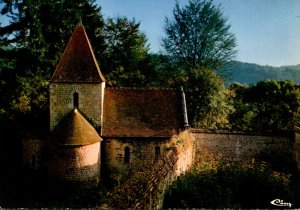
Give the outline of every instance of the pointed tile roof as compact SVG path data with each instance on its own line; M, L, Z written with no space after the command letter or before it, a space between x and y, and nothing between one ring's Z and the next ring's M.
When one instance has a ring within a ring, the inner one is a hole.
M90 43L84 28L83 25L79 24L74 31L62 56L52 77L50 81L59 83L64 82L92 83L97 83L104 82L105 80L102 74L98 65Z
M74 109L73 111L63 118L59 124L57 125L53 131L50 136L50 142L54 144L60 145L71 146L80 146L92 144L100 141L102 139L101 138L96 131L92 125L82 116L78 110Z

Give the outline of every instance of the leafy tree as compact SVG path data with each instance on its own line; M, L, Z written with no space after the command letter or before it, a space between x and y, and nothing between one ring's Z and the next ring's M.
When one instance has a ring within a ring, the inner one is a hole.
M99 53L104 50L100 50L104 43L103 37L99 36L103 27L104 22L99 7L95 4L93 0L58 1L54 0L47 1L39 0L35 1L31 0L0 0L2 5L1 14L11 18L8 25L0 27L0 91L1 95L0 106L0 121L7 122L8 120L15 124L16 132L29 131L28 127L37 128L42 116L46 119L47 115L42 114L47 106L48 92L48 81L57 64L59 58L75 26L82 19L86 26L87 33L91 34L89 39L97 46L96 55L100 57ZM41 129L31 129L36 131Z
M184 70L180 68L179 68L170 61L170 56L162 54L151 54L149 55L150 65L151 71L147 71L152 74L150 75L148 73L148 78L150 77L150 84L154 86L169 87L177 87L183 84L186 79L186 74Z
M229 88L229 89L232 93L232 98L231 98L234 109L233 113L230 114L229 119L230 122L233 130L253 130L255 126L255 119L257 111L256 112L256 107L253 103L249 102L246 102L246 91L247 93L249 87L247 85L238 83L232 83Z
M35 1L30 0L28 1L21 0L17 1L1 1L5 5L1 12L10 17L11 21L9 25L0 28L0 37L1 42L5 47L9 46L13 47L17 61L18 74L23 74L40 71L48 77L54 70L60 56L75 26L82 19L86 26L87 31L90 35L90 38L93 43L97 44L98 48L103 45L103 38L99 36L100 31L103 27L104 22L101 15L99 7L95 5L94 0L59 1L52 0L48 1L39 0Z
M141 24L135 22L135 20L129 21L126 17L122 18L119 17L115 19L109 18L106 22L103 32L106 47L103 54L104 59L102 59L102 69L107 79L108 85L113 86L144 86L146 78L145 77L146 70L150 69L149 68L149 60L147 60L148 56L149 47L147 43L147 39L145 35L139 31L139 25Z
M299 181L293 182L291 174L280 173L272 171L266 163L248 164L219 164L218 168L214 169L199 169L195 167L170 186L168 193L165 194L164 204L164 208L248 208L275 208L269 202L277 196L284 197L281 199L288 200L296 206L299 202L298 190L299 186ZM250 195L252 199L248 199Z
M11 118L15 123L21 125L23 121L32 122L39 122L37 115L43 111L47 105L48 91L48 81L55 68L71 34L75 27L81 20L85 27L98 61L100 61L101 67L107 77L109 85L129 86L138 86L149 85L156 76L153 71L154 65L151 58L148 54L149 49L145 35L139 32L139 24L134 21L129 21L125 18L108 19L105 23L102 17L101 12L101 8L95 4L95 0L77 0L73 1L55 0L43 1L45 0L0 0L1 5L1 14L10 18L10 23L5 26L0 26L0 91L1 95L0 106L0 119L4 122ZM20 129L24 130L28 129L19 125Z
M289 81L282 81L268 80L260 82L255 86L251 86L247 95L247 100L252 102L256 106L257 114L255 119L256 123L256 129L263 130L292 130L295 124L299 123L300 92L299 88L293 83Z
M186 7L180 8L178 1L173 12L173 19L166 18L165 25L165 30L166 36L163 40L163 46L167 54L172 57L174 62L187 70L194 68L198 66L209 69L220 70L227 63L233 59L236 53L234 49L236 46L236 40L234 34L230 33L230 27L220 8L213 4L212 0L190 0Z
M230 27L219 6L215 6L211 0L190 0L186 6L181 8L177 2L173 11L173 19L166 18L165 25L165 30L166 36L162 41L163 46L168 57L175 68L170 68L174 73L176 83L184 86L187 95L188 103L189 120L192 122L192 126L210 128L224 128L229 126L227 118L228 114L232 111L230 104L228 103L227 96L224 85L224 81L218 77L224 78L229 76L228 72L222 71L223 67L231 61L235 55L236 40L234 35L230 31Z
M300 88L291 81L286 81L264 80L250 87L239 85L241 84L233 84L230 89L235 92L234 105L236 111L230 116L230 121L233 127L233 128L247 130L261 130L284 131L288 131L292 130L294 126L300 123L299 113L300 101Z
M227 99L227 93L223 82L212 70L202 69L198 69L191 71L191 74L187 77L187 81L185 83L185 90L187 97L187 104L189 119L193 127L214 128L228 128L229 124L227 118L228 114L233 110L230 104Z

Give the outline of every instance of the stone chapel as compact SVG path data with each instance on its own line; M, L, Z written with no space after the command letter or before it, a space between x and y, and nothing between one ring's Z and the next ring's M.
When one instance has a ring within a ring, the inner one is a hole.
M178 136L188 128L188 123L185 96L182 88L177 89L163 88L119 88L105 87L105 79L99 67L83 25L79 24L75 29L57 66L55 71L50 80L50 135L44 139L28 138L23 140L23 167L28 170L46 173L50 176L60 180L73 181L93 181L98 182L102 176L110 177L140 170L150 164L159 156L168 150L170 139Z

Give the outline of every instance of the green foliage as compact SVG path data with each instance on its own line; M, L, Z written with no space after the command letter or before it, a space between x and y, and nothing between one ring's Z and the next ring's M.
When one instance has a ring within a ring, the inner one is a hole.
M4 119L16 114L28 115L42 111L47 104L48 86L47 81L54 70L60 56L76 24L82 19L103 72L107 80L107 86L157 86L172 87L183 86L187 96L189 120L193 127L214 128L229 128L245 130L290 130L295 125L299 123L299 88L292 83L271 81L259 83L255 86L248 87L236 84L232 85L229 90L225 90L224 83L215 72L232 59L235 53L235 37L229 32L230 28L219 7L214 6L213 1L195 0L190 1L188 5L182 8L177 3L173 12L174 20L167 19L165 27L167 37L162 41L168 55L150 54L146 36L139 31L140 24L123 17L111 18L104 21L101 14L101 8L96 5L94 0L58 1L53 0L47 1L11 1L1 0L3 5L1 13L11 18L10 24L0 28L0 92L1 96L0 105L0 117Z
M24 77L17 77L17 80L18 86L16 90L16 94L14 99L12 100L11 105L12 109L16 111L17 112L25 113L30 111L33 109L43 109L46 105L47 107L48 97L48 81L43 78L43 77L36 75L30 75L32 76Z
M255 85L249 87L235 83L231 85L230 89L234 92L235 96L233 100L234 107L236 111L230 115L230 122L234 129L245 130L261 130L284 131L291 131L295 125L299 124L300 90L298 86L289 81L280 81L268 80L266 81L262 81Z
M149 47L147 44L147 40L145 35L139 31L139 25L141 24L135 22L135 20L130 21L126 18L119 18L113 19L109 18L106 22L103 32L105 43L105 48L101 64L102 64L102 70L106 77L109 86L145 86L146 81L145 74L148 69L149 71L149 61L147 60L148 56Z
M224 128L229 126L227 119L228 114L232 111L232 108L228 102L226 92L223 81L216 75L213 71L205 69L197 68L192 71L187 77L184 88L187 96L187 106L190 123L192 124L192 127L213 128Z
M62 1L56 1L52 0L48 1L24 1L6 1L1 13L10 17L11 21L8 25L0 28L0 40L3 56L0 60L7 61L15 61L9 66L12 75L17 75L16 80L21 77L31 79L32 75L38 75L48 80L54 70L60 56L75 26L79 21L81 17L87 24L87 31L93 31L90 38L93 42L101 43L101 38L97 38L94 32L98 27L103 27L103 21L100 12L100 8L95 6L94 1L90 0ZM7 68L2 61L0 68ZM25 96L18 101L26 101ZM14 83L19 85L18 80ZM19 89L19 87L14 87L14 89ZM2 78L4 81L8 78ZM40 93L43 95L46 93Z
M15 127L15 133L19 133L21 137L28 134L35 135L39 135L44 132L43 136L47 135L48 126L48 112L45 116L45 111L48 104L48 83L50 76L53 72L72 32L81 19L85 24L87 32L92 43L97 46L96 55L99 56L99 52L102 52L104 40L102 36L99 36L104 23L100 12L100 8L95 5L95 0L58 1L54 0L46 1L40 0L36 1L28 0L8 1L2 0L1 14L7 16L10 20L9 24L5 26L0 26L0 92L1 96L0 105L0 121L13 123ZM1 132L1 138L7 138L5 132Z
M221 164L217 169L209 170L204 170L195 168L184 176L180 177L176 183L172 185L164 200L164 208L272 208L276 208L269 203L277 197L294 204L299 203L299 198L297 195L297 187L299 187L300 182L294 182L288 174L276 173L269 169L264 163L255 165Z
M161 54L149 54L148 58L150 62L150 68L151 70L146 72L147 74L147 78L148 78L150 82L148 83L150 86L171 87L176 87L181 86L183 85L185 81L186 71L183 69L175 65L171 61L171 60L170 56Z
M288 150L284 147L280 146L276 146L272 145L260 152L260 153L257 157L258 160L268 163L271 169L275 171L288 174L288 173L293 174L297 172L297 164L294 159L293 154L294 156L294 151L291 150L293 149Z
M186 69L193 68L197 66L210 69L219 70L227 63L233 59L236 53L234 49L236 46L236 40L234 34L230 33L230 27L220 8L215 6L211 0L190 0L186 7L180 8L178 1L173 11L173 19L166 18L165 25L165 30L166 36L163 40L163 46L167 54L171 56L174 63ZM222 72L217 72L221 74L222 76Z
M227 118L228 114L232 112L232 108L228 100L227 92L225 91L224 82L219 77L225 78L228 77L228 71L223 71L222 67L233 59L235 55L236 40L234 36L230 31L230 27L220 8L214 5L212 1L208 0L192 0L184 7L180 8L178 1L173 11L173 19L166 18L165 25L165 29L166 37L162 40L164 49L167 54L165 64L159 69L163 76L168 77L163 83L173 85L179 85L183 86L187 96L187 100L189 120L193 127L212 128L226 128L230 127Z
M253 130L255 125L255 121L254 120L256 116L256 108L253 104L245 102L245 94L248 89L248 86L238 83L235 83L231 84L230 89L232 92L232 103L234 108L234 112L230 114L229 119L230 122L232 126L232 129L237 130Z
M103 43L103 39L95 33L99 28L103 28L103 22L99 7L95 6L94 0L59 1L52 0L48 1L39 0L37 1L16 1L6 2L2 12L11 18L11 24L0 28L0 39L4 46L12 46L17 62L18 73L23 75L32 72L43 72L48 78L53 71L64 48L75 26L81 19L86 24L86 28L90 35L91 41L99 46Z

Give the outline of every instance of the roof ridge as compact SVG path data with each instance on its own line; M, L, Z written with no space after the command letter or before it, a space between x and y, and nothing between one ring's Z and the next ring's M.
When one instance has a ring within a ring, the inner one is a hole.
M158 87L105 87L106 89L119 90L178 90L178 88L174 88Z

